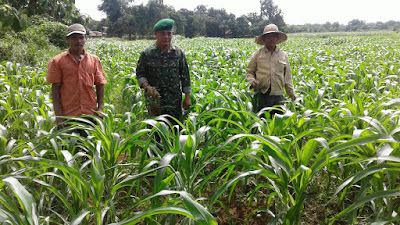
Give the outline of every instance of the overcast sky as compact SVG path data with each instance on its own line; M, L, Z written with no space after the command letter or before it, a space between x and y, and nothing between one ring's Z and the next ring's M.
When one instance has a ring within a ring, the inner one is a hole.
M290 25L296 25L310 23L317 23L322 24L326 22L338 22L342 24L346 24L353 19L359 19L368 22L386 22L390 20L400 21L400 0L274 0L274 2L283 12L285 22ZM234 13L237 17L246 14L253 12L259 13L260 5L259 0L164 0L164 4L172 6L177 10L184 8L190 10L194 10L197 5L205 5L209 8L224 9L229 13ZM99 0L75 0L76 7L84 14L91 16L93 19L98 20L105 18L105 14L98 11L97 6L103 1ZM134 4L148 3L148 0L135 0Z

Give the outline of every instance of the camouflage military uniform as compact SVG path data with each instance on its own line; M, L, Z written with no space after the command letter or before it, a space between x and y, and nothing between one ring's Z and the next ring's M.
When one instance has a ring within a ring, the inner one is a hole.
M168 114L182 121L182 93L190 93L191 91L189 70L186 58L182 50L178 47L171 44L171 45L167 52L162 52L156 43L145 49L141 54L138 63L136 73L138 82L140 86L147 81L151 87L155 87L160 94L159 105L160 103L160 108L159 112L149 109L149 96L146 97L146 104L149 110L150 116L155 116L163 114Z

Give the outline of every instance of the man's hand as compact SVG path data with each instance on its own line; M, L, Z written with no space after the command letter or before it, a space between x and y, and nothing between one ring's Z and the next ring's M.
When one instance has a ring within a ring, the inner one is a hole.
M154 98L159 98L160 96L160 95L156 88L155 87L151 87L149 84L147 87L146 85L145 91L146 89L146 93L149 97Z
M259 86L259 81L258 80L254 80L251 85L250 87L254 90L257 90Z
M191 102L190 93L186 93L185 96L183 103L183 107L186 111L187 110L191 107Z
M59 129L62 129L66 126L64 125L65 119L63 118L59 118L61 117L56 116L56 121L55 121L57 126L58 126Z
M99 112L103 112L103 108L102 107L98 107L94 115L102 119L103 119L103 114ZM97 113L98 112L100 113Z
M65 120L66 119L59 117L64 115L62 110L61 99L61 83L53 83L51 89L51 93L53 102L53 106L56 117L56 118L55 122L59 129L63 129L65 126L64 124Z

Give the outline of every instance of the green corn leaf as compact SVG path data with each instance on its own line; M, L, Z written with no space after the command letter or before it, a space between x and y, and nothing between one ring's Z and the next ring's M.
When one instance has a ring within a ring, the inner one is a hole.
M215 201L219 198L220 195L228 189L231 185L235 183L239 180L245 177L250 175L254 175L262 173L262 170L257 170L253 171L243 172L241 173L233 179L221 186L216 192L210 200L210 205L213 205Z
M8 177L2 180L13 190L13 191L15 195L18 199L26 219L31 225L39 225L38 215L36 213L36 204L33 197L24 187L18 180L13 177Z
M93 213L93 208L86 208L84 209L83 209L75 216L71 222L71 225L78 225L83 224L83 222L87 215L89 215L92 211Z
M400 197L400 189L393 189L395 190L391 190L379 191L375 192L360 199L355 200L355 202L345 209L331 219L331 223L332 223L337 219L357 209L367 203L376 199L380 198L399 197Z
M362 179L374 173L381 172L379 171L391 170L400 171L400 169L399 164L381 163L383 164L379 164L371 166L370 166L360 171L354 175L349 178L338 187L335 192L334 195L338 194L341 190L351 184L356 183Z
M153 193L156 193L162 190L161 187L161 183L164 178L164 176L167 171L167 166L169 166L171 161L177 154L175 153L167 153L166 156L165 154L161 160L160 165L161 169L157 170L156 175L154 181L154 186Z
M149 217L156 216L154 215L166 214L170 213L174 214L178 214L194 219L193 215L187 210L182 208L176 207L171 207L173 206L169 207L161 207L144 211L135 214L135 216L120 222L114 223L109 224L112 225L132 225L136 224L143 219Z

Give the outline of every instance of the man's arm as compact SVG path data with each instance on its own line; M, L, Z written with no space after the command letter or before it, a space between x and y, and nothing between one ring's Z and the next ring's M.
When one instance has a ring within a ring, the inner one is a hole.
M139 58L137 65L136 72L136 76L139 86L140 87L145 89L147 88L151 88L151 87L146 77L147 75L146 64L147 58L145 52L142 52Z
M189 93L185 93L185 97L183 103L183 108L186 110L190 108L191 104L191 99L190 94L191 96L190 91Z
M254 89L255 90L257 90L259 83L256 79L255 73L257 68L257 62L258 52L260 51L257 51L252 54L252 55L246 69L246 78L248 81L250 85L250 87Z
M100 85L96 85L97 104L97 111L102 112L103 112L104 98L104 84L98 84ZM104 116L101 114L96 114L101 118Z
M53 83L51 89L51 94L53 103L53 107L56 115L56 123L60 126L61 123L64 122L64 118L60 118L60 116L64 116L62 109L61 102L61 83Z
M296 97L294 93L294 88L293 81L290 64L289 60L287 55L286 54L286 59L287 65L286 65L284 77L285 81L285 88L286 92L290 97L292 101L295 101L296 99Z
M186 110L190 108L191 104L191 91L192 93L191 86L191 82L189 69L187 60L183 52L181 52L181 57L179 65L181 85L182 87L182 92L185 93L185 97L183 103L183 108Z

